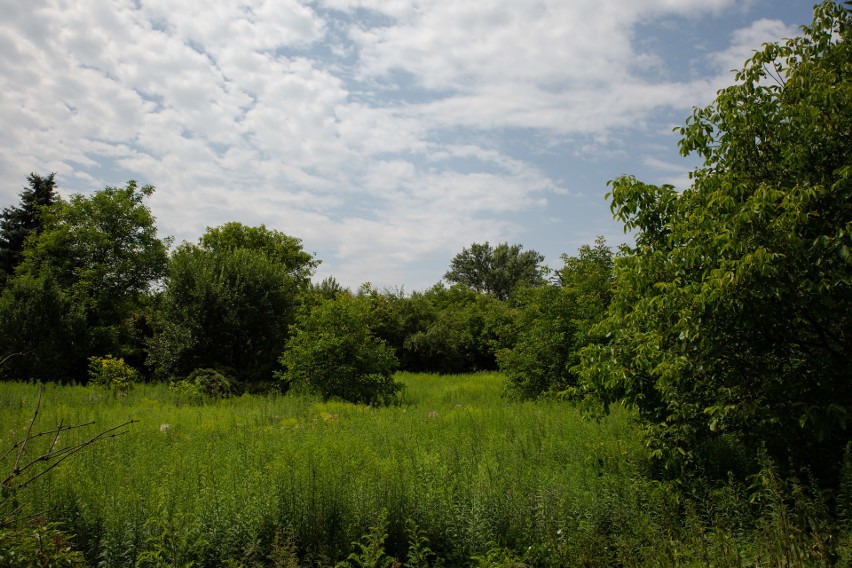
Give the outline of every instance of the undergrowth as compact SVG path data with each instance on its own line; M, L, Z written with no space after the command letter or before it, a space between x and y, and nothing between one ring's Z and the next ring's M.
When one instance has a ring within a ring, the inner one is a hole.
M709 480L677 485L652 479L639 434L626 411L616 411L600 422L584 420L576 409L560 401L514 402L501 398L502 377L494 374L443 376L401 374L406 389L399 405L377 408L288 396L187 399L166 385L143 385L120 394L94 387L45 387L42 418L50 422L111 424L133 419L140 421L122 438L91 447L42 477L19 496L33 511L44 511L68 549L93 566L405 566L414 568L445 566L849 566L851 561L852 466L848 454L840 494L827 497L811 479L781 479L770 462L752 480ZM0 383L0 443L18 439L37 394L35 385ZM9 527L0 532L0 544L16 538ZM73 444L78 432L62 432L63 443Z

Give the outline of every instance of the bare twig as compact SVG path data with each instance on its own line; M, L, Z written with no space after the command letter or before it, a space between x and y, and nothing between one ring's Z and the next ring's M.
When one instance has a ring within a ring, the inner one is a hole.
M54 460L49 466L17 486L13 489L20 489L28 485L60 464L64 460L86 447L100 441L117 437L126 433L128 431L115 432L116 430L137 422L139 420L129 420L129 421L104 431L86 441L76 445L63 448L54 452L42 455L34 459L22 468L22 472L38 463ZM107 435L110 431L115 433Z
M23 356L33 350L29 349L24 351L12 353L8 355L1 360L0 361L0 367L4 364L10 359L16 356Z
M128 432L124 428L139 421L133 419L102 431L82 442L64 447L57 447L61 433L86 426L93 425L94 421L79 425L65 426L62 419L55 429L33 434L33 428L39 414L42 395L42 388L40 384L38 397L32 419L29 422L24 438L6 451L0 459L0 463L17 449L17 455L11 471L0 484L2 495L0 499L0 528L42 514L20 515L24 505L19 505L13 500L17 491L24 488L38 479L81 450L97 442L117 437ZM46 451L33 459L24 460L26 446L34 439L48 435L53 436ZM3 512L11 502L13 507L8 511ZM45 466L40 471L35 469L40 465Z
M42 385L39 384L38 398L35 410L32 418L28 426L27 432L19 450L11 476L17 475L19 471L19 465L26 446L31 434L32 428L37 418L39 413L42 394ZM2 485L6 485L5 481Z
M52 452L57 443L59 439L60 432L61 432L64 419L61 419L49 448L48 453Z
M64 432L88 426L95 424L94 420L89 422L70 426L61 426L60 432ZM7 456L18 448L28 440L20 440L13 445L0 457L0 461L4 460ZM51 430L29 435L28 441L31 440L48 435L54 435L57 430Z
M44 509L35 513L19 516L13 516L24 508L22 504L5 517L0 519L0 527L11 525L19 522L41 517L47 513L51 509Z

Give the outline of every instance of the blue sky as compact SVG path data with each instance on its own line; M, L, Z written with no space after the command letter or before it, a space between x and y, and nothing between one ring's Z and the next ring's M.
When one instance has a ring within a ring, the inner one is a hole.
M543 253L549 266L560 267L559 257L603 234L613 246L628 238L612 219L605 198L607 180L630 173L647 182L685 186L695 160L679 157L675 129L695 107L710 104L716 91L733 80L732 73L761 43L795 35L812 17L812 2L781 0L415 0L245 0L241 2L142 0L0 0L0 205L16 204L28 172L55 173L62 193L87 193L134 179L158 188L150 201L161 235L195 242L207 227L233 221L270 227L302 239L304 247L322 261L316 278L331 276L352 289L367 281L380 288L425 289L441 279L453 256L474 242L514 242Z

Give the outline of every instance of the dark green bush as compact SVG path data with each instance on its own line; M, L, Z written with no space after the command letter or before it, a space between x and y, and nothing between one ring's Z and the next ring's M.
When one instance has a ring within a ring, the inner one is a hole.
M201 368L195 370L187 377L187 381L194 385L202 394L212 398L224 398L231 395L233 392L232 382L229 378L217 370L209 368Z
M326 399L337 398L356 403L373 404L387 402L402 389L402 384L393 380L392 373L399 365L393 350L372 334L372 313L369 300L344 293L331 300L325 300L303 311L299 317L293 333L280 360L285 369L279 376L288 386L304 392L316 393Z

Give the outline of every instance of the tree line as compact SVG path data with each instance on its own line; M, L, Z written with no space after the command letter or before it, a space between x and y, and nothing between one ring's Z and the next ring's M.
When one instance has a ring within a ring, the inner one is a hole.
M308 349L329 370L330 363L342 367L337 388L323 390L324 395L370 401L373 395L345 396L346 382L361 374L388 376L390 369L447 373L482 371L512 366L506 352L532 320L522 322L518 315L528 310L542 310L540 302L558 302L553 296L583 265L594 264L608 272L612 254L601 240L594 249L584 247L574 269L567 266L552 276L537 251L525 251L521 245L475 243L454 257L444 280L426 291L406 294L401 290L377 290L367 283L354 292L340 286L333 277L318 283L310 281L320 260L305 252L299 239L263 226L251 227L235 222L208 229L196 243L182 243L169 252L170 240L157 237L155 221L144 201L155 189L130 182L123 188L108 187L89 196L75 195L66 201L58 196L54 175L32 174L17 206L5 208L0 219L0 253L2 288L0 299L0 347L6 360L0 368L3 378L86 382L90 377L89 360L94 357L120 358L147 380L179 380L202 368L214 369L245 390L285 389L305 382L297 377L321 374L307 371ZM536 378L541 390L520 389L533 396L553 388ZM300 368L293 360L297 351L303 360ZM341 344L323 343L331 335ZM363 363L363 373L350 367Z
M134 183L63 201L56 195L54 176L31 175L18 206L5 209L0 220L0 261L3 283L0 305L1 374L4 378L85 381L91 357L118 356L150 380L180 380L201 369L212 369L246 390L295 389L371 404L391 399L400 388L391 377L395 369L452 373L499 369L506 373L508 394L524 398L556 396L581 403L592 412L605 412L612 403L631 406L644 425L648 448L662 470L677 476L686 469L712 476L754 473L765 458L797 477L811 475L837 488L844 463L852 467L849 427L852 409L852 66L852 13L848 7L828 0L815 7L814 20L798 37L761 47L707 108L696 108L679 132L681 153L698 155L704 162L691 173L691 187L681 191L623 176L609 183L612 214L634 235L634 242L614 252L600 239L583 247L554 271L542 265L543 257L518 245L475 243L453 258L443 281L423 292L345 290L333 279L311 283L318 260L304 252L300 240L272 229L231 223L207 230L197 243L183 243L169 253L169 241L157 237L153 218L143 201L154 189Z

